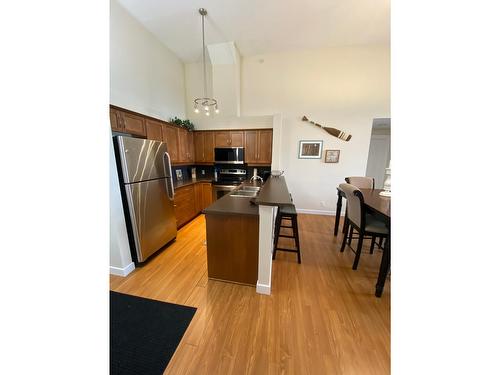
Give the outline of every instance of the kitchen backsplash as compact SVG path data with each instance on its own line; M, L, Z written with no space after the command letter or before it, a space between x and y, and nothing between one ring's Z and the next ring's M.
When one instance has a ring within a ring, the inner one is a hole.
M212 179L214 174L214 167L205 165L199 166L191 165L189 166L172 166L172 175L175 181L179 180L177 171L180 171L183 180L187 180L191 179L191 170L193 167L196 168L196 174L197 178L207 178ZM271 167L269 166L262 166L256 167L246 166L247 173L247 177L250 178L252 177L254 172L254 168L257 168L257 174L262 177L265 171L269 171L270 173ZM241 168L240 166L236 168Z

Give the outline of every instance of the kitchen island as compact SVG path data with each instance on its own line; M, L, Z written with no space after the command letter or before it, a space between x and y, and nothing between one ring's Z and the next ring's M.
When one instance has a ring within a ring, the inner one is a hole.
M226 194L204 210L206 222L207 252L208 278L212 279L256 286L258 273L259 235L259 210L252 197L240 196L234 196ZM244 183L243 185L260 188L259 184ZM239 190L244 186L240 186Z
M215 202L203 211L206 218L208 278L255 286L259 293L270 294L271 287L272 256L274 232L274 223L278 205L292 204L284 176L279 177L270 177L265 184L255 183L245 183L237 190L241 190L249 186L261 189L255 197L228 194Z

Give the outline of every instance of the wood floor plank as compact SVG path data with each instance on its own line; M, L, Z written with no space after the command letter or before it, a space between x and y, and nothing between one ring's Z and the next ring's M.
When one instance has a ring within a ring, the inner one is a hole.
M296 253L278 252L272 268L272 296L258 295L253 287L208 280L207 275L204 215L199 216L179 231L176 241L144 266L138 268L125 278L110 276L110 288L115 291L197 307L197 311L181 342L167 368L165 374L350 374L390 374L390 280L388 280L382 298L375 298L374 291L381 255L379 250L372 255L368 252L370 241L366 241L358 270L351 270L354 253L348 249L343 253L339 252L342 236L333 237L334 217L299 214L298 220L301 244L302 264L297 263ZM293 240L280 237L280 245L294 247ZM356 247L357 241L353 240L352 246Z

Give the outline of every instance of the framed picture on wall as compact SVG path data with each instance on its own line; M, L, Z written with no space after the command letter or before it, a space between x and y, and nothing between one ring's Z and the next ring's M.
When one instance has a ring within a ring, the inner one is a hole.
M339 161L340 150L325 150L325 163L338 163Z
M302 140L300 141L299 142L299 156L297 157L304 159L321 159L323 141L316 141Z

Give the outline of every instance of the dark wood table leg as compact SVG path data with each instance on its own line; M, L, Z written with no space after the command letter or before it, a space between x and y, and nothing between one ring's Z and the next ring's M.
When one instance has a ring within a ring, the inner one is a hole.
M342 205L342 197L340 193L340 191L337 191L338 198L337 203L335 219L334 234L334 236L337 236L338 232L339 223Z
M377 282L376 287L376 291L375 293L376 297L381 297L382 295L388 271L390 267L390 228L389 230L388 236L385 242L385 249L384 247L381 263Z

